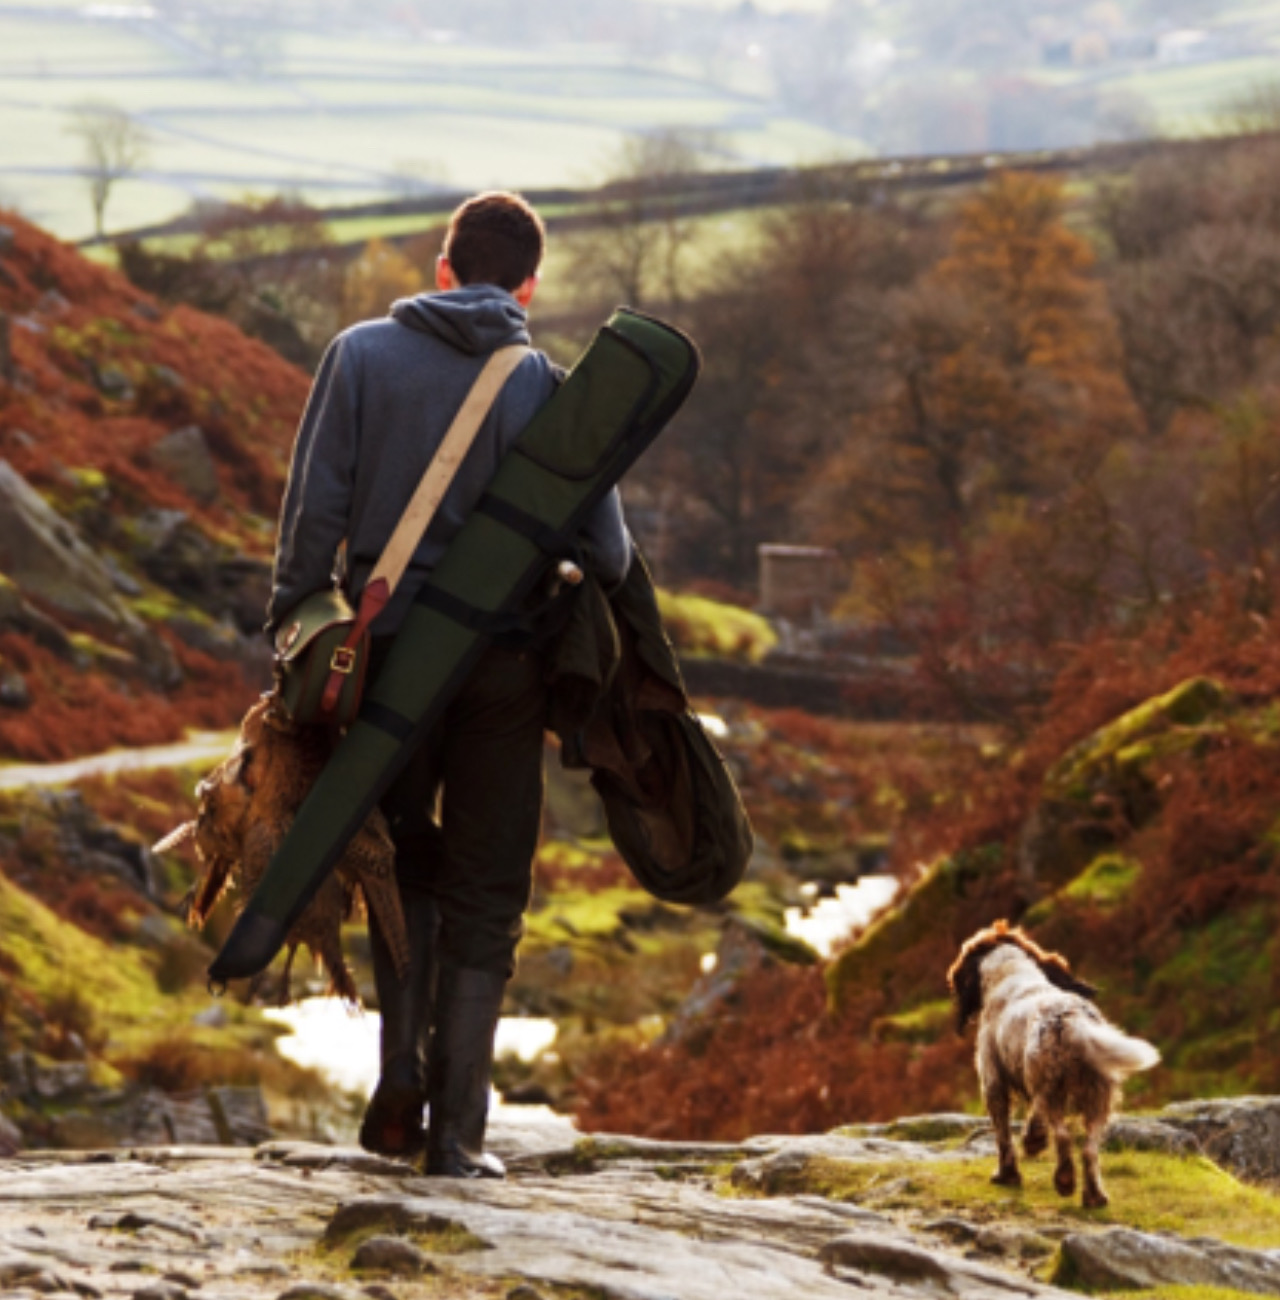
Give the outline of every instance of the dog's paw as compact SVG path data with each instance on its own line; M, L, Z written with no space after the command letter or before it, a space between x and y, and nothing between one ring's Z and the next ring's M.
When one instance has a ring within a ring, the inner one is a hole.
M1073 1196L1076 1188L1076 1176L1074 1166L1070 1165L1061 1165L1055 1170L1054 1181L1054 1187L1058 1194L1064 1198Z
M1022 1175L1016 1167L1011 1169L1000 1168L991 1179L992 1184L999 1186L1012 1187L1021 1187L1023 1183Z
M1101 1209L1109 1206L1109 1198L1101 1188L1094 1189L1086 1187L1082 1199L1082 1206L1087 1209Z
M1033 1124L1028 1126L1024 1136L1022 1145L1025 1156L1029 1158L1035 1158L1045 1151L1049 1143L1049 1135L1047 1129Z

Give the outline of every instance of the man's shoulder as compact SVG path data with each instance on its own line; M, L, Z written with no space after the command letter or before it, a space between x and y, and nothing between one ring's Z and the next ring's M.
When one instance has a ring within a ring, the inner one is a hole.
M563 375L563 371L551 361L543 351L533 348L517 367L508 381L508 390L521 393L538 404L548 399L554 392Z
M356 348L367 345L375 345L381 341L402 335L405 331L392 317L388 316L358 322L341 331L334 339L334 343Z

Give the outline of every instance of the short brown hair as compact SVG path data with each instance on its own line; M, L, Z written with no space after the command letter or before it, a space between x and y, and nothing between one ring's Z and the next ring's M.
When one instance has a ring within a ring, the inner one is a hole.
M442 250L460 284L489 283L512 292L538 271L544 251L545 235L543 222L534 209L519 195L502 191L481 193L465 202L452 214Z

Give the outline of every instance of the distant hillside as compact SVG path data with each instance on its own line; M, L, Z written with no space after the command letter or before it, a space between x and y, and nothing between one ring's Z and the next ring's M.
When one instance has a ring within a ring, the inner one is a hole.
M698 138L711 164L741 167L796 165L839 157L1046 148L1212 130L1231 101L1280 77L1280 0L1111 1L1073 8L1043 0L1012 6L985 0L712 5L574 0L538 9L502 4L222 4L68 6L7 0L0 3L0 195L51 229L76 238L92 232L80 143L68 129L77 104L108 101L128 113L149 135L149 150L109 199L109 227L135 226L175 216L194 202L287 191L321 205L501 184L525 188L602 180L621 140L674 128Z
M296 422L308 387L307 376L223 321L180 306L170 310L16 216L0 213L0 757L53 759L122 743L146 743L177 737L189 725L223 726L238 719L262 674L261 636L274 519Z

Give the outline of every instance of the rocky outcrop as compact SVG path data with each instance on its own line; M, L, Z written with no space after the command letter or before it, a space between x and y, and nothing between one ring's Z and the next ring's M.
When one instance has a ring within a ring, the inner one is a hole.
M166 473L195 501L202 504L209 504L216 500L220 490L216 465L203 430L194 424L173 431L157 441L149 450L148 457L152 464Z
M579 1136L564 1119L493 1123L490 1141L512 1173L507 1182L426 1179L409 1166L347 1147L279 1140L245 1148L135 1145L124 1151L19 1154L0 1159L0 1291L14 1297L62 1291L93 1297L149 1299L336 1300L417 1295L419 1282L459 1300L547 1300L588 1295L600 1300L724 1300L725 1295L813 1300L861 1295L909 1300L1004 1300L1068 1295L1060 1286L1105 1290L1205 1284L1280 1296L1280 1252L1118 1226L1123 1203L1098 1217L1038 1212L1029 1224L1023 1193L1009 1193L1007 1216L987 1197L952 1199L932 1215L902 1208L920 1170L959 1168L990 1147L989 1128L979 1117L942 1114L813 1137L759 1137L740 1143L671 1143L613 1135ZM884 1169L887 1162L904 1176L865 1184L866 1193L814 1192L791 1184L797 1170ZM1117 1145L1189 1138L1163 1115L1112 1132ZM1269 1098L1244 1107L1265 1111Z
M66 631L54 620L33 607L23 596L17 585L0 572L0 629L17 632L29 637L38 644L66 659L76 658L74 646Z
M233 1149L158 1148L111 1155L16 1158L0 1163L0 1282L11 1295L62 1290L93 1296L138 1296L167 1284L166 1300L191 1294L284 1300L289 1296L355 1300L361 1294L384 1295L429 1273L442 1294L465 1298L590 1295L609 1300L723 1300L726 1294L805 1300L863 1295L932 1300L942 1293L977 1300L1064 1295L1028 1276L923 1241L882 1215L814 1196L772 1200L727 1198L712 1190L711 1162L724 1159L725 1148L599 1140L588 1145L602 1158L581 1159L583 1143L563 1122L495 1128L495 1143L514 1171L506 1183L421 1179L409 1167L351 1150L272 1142L251 1157Z
M114 877L146 899L156 900L157 863L149 847L140 839L126 835L94 813L77 789L31 790L24 803L21 815L24 835L43 838L60 864L72 871L98 877ZM10 875L21 883L24 875L23 869L10 867Z
M0 1079L10 1103L41 1117L31 1124L48 1146L60 1150L89 1150L176 1143L198 1146L254 1146L271 1134L263 1096L256 1087L213 1087L178 1095L147 1087L108 1088L92 1084L88 1066L82 1062L48 1062L22 1051L0 1061Z
M259 639L270 589L271 569L268 562L232 553L209 537L183 510L149 510L130 521L134 558L149 578L200 613L228 624L233 636L237 631ZM198 646L209 653L219 654L216 645Z
M1230 696L1219 682L1197 676L1119 716L1068 750L1046 773L1040 799L1023 826L1018 847L1018 867L1025 887L1032 896L1061 887L1098 856L1123 840L1157 813L1161 804L1150 768L1154 760L1195 749L1230 707Z
M1075 1284L1102 1290L1124 1290L1170 1286L1209 1286L1267 1295L1280 1295L1280 1251L1249 1250L1206 1239L1186 1240L1117 1228L1098 1233L1067 1236L1062 1243L1062 1273Z
M1246 1180L1280 1187L1280 1097L1243 1097L1178 1103L1167 1107L1161 1117L1167 1124L1193 1137L1207 1156Z
M142 623L119 601L110 573L90 545L5 461L0 460L0 570L28 596L36 596L43 605L130 639L142 636Z
M114 573L72 523L53 509L9 463L0 459L0 626L24 633L59 654L88 666L96 663L124 676L144 676L166 689L181 682L181 672L168 646L153 635L118 595L119 584ZM78 640L60 624L65 615L69 627L88 628L112 644L89 637Z

